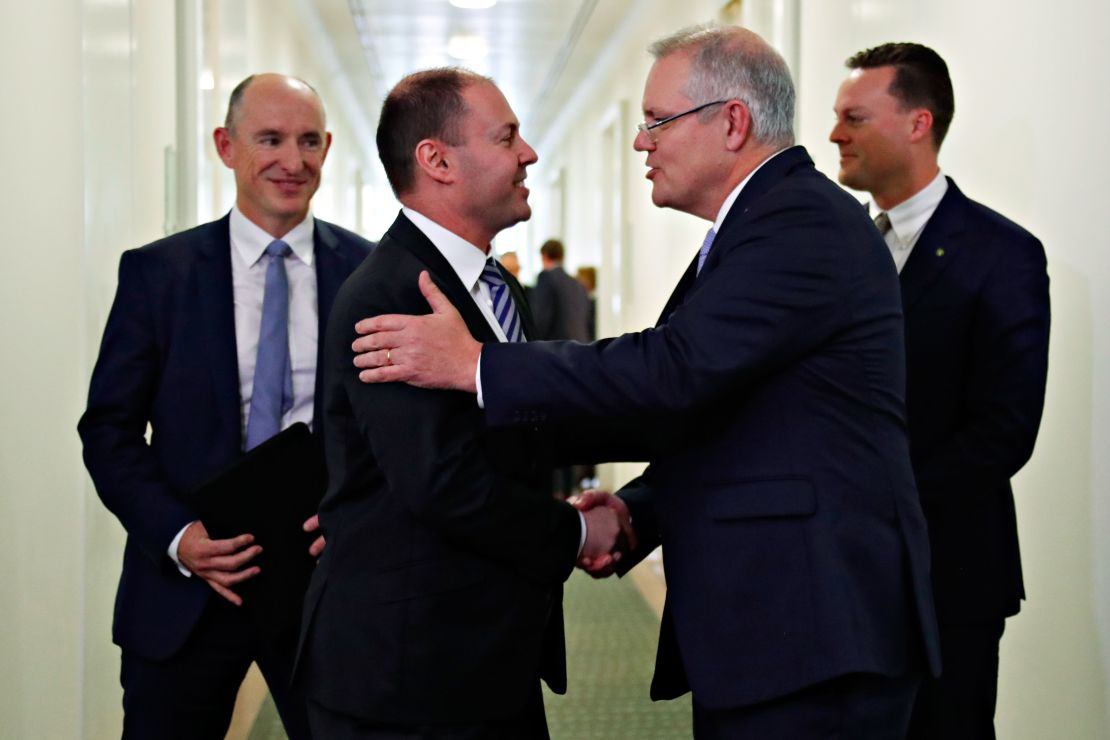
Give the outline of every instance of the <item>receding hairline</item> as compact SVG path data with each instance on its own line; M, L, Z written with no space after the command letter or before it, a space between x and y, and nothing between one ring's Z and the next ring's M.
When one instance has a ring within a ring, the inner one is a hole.
M246 93L259 82L276 81L281 81L290 87L302 87L306 91L311 94L320 110L321 116L326 128L326 109L319 93L311 84L299 77L278 73L258 73L249 75L236 85L230 96L223 126L232 132L242 110Z

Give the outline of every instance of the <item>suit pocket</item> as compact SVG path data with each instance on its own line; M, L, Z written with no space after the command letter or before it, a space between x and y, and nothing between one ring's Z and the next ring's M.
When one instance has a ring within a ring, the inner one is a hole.
M712 486L708 507L709 514L715 520L728 520L785 517L803 517L813 515L816 510L816 495L812 481L802 478L790 478L749 481Z
M457 559L438 559L415 562L387 571L370 574L366 582L366 591L369 601L376 603L388 603L407 600L466 588L484 580L483 571L475 564Z

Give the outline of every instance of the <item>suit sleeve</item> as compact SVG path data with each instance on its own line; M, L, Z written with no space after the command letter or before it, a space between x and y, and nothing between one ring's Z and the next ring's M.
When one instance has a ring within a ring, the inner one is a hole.
M117 292L108 318L97 361L91 379L87 408L78 425L85 463L101 499L147 556L156 562L168 558L166 551L173 537L197 516L174 497L154 453L145 438L160 375L160 362L149 292L139 252L123 253L120 263Z
M742 241L719 240L720 259L684 303L657 327L588 345L566 342L540 342L523 345L484 345L481 366L484 403L489 422L500 425L541 422L570 418L648 418L660 414L695 411L786 366L822 342L846 322L849 293L870 288L845 280L844 250L836 248L840 240L859 237L838 225L835 212L802 197L765 207L745 223ZM896 284L892 265L888 275L866 275L861 280L884 279Z
M973 321L970 358L967 366L968 380L961 401L966 409L963 424L925 458L913 461L918 483L924 502L935 501L948 495L963 496L966 490L995 486L1013 476L1032 455L1043 409L1047 371L1050 319L1049 286L1043 246L1028 234L1024 240L1001 252L986 281Z
M655 488L652 482L654 475L653 467L649 466L642 475L629 481L617 493L629 510L637 540L637 549L629 553L618 562L617 571L620 575L624 575L651 553L660 543L657 515L655 505Z
M453 544L499 562L544 585L559 584L568 577L576 562L581 527L578 513L569 505L497 472L482 439L483 419L470 394L420 389L401 384L367 385L358 380L357 370L349 361L349 346L356 336L352 333L341 340L348 366L342 381L361 434L366 438L391 492L414 517ZM366 306L338 314L349 318L338 325L354 327L355 318L386 312Z

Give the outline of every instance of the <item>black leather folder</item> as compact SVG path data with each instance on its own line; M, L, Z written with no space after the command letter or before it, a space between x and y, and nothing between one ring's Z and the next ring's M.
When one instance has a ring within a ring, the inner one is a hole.
M326 486L326 467L321 446L304 423L296 423L246 453L232 466L198 489L194 500L210 538L221 539L251 533L263 550L251 563L260 566L261 573L231 588L243 598L243 607L265 634L275 635L298 624L304 593L316 561L308 554L308 548L317 535L304 533L302 523L316 512Z

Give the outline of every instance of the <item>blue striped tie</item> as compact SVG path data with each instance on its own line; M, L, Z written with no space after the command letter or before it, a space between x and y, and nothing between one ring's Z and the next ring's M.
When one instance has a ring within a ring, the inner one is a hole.
M512 298L511 293L495 261L491 258L486 261L480 280L488 286L492 301L494 315L502 328L509 342L518 342L523 341L523 332L520 318Z
M713 228L708 230L708 231L701 247L698 253L698 260L696 270L696 274L700 274L702 268L714 241L716 234Z
M265 249L269 259L265 280L259 340L246 433L246 449L250 449L280 432L283 414L291 408L293 403L292 376L288 342L289 299L287 277L284 262L292 249L282 240L275 240Z

